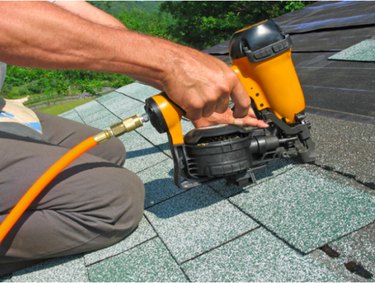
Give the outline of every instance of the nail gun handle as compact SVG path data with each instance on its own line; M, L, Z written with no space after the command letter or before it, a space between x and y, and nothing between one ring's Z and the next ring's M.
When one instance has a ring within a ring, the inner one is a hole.
M254 102L258 111L269 109L280 119L291 125L298 122L296 116L303 112L305 108L305 101L303 93L292 59L292 44L289 35L285 34L276 23L271 20L259 23L236 32L231 38L229 51L233 66L231 67L237 75Z

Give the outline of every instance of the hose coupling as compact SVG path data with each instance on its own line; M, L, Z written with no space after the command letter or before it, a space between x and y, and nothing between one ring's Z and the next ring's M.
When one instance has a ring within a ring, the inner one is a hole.
M97 134L93 137L94 139L97 143L101 143L107 140L108 140L113 137L113 133L109 130L103 130L103 131Z
M147 121L144 117L137 116L139 115L135 115L128 118L127 118L120 122L113 125L108 129L101 132L94 136L94 138L97 143L101 143L115 136L119 136L125 133L130 132L142 126L144 122L148 122Z

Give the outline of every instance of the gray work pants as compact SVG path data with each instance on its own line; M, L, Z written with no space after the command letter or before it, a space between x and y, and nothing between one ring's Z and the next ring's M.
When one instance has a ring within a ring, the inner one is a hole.
M120 241L132 232L137 226L142 216L144 199L144 187L139 178L133 173L122 167L125 159L125 149L121 142L115 138L97 146L74 162L54 180L30 207L13 229L0 247L0 276L44 259L87 252L105 247ZM43 128L43 141L18 136L13 134L2 132L0 127L0 223L4 219L11 209L26 191L46 169L71 148L86 138L98 132L98 130L69 120L41 113L37 113Z

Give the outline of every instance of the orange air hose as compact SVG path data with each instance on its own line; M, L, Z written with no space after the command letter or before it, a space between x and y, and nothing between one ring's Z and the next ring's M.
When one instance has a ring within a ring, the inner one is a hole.
M0 246L4 239L16 223L31 204L54 178L71 163L80 156L98 144L107 140L115 136L119 136L123 134L131 131L143 125L143 123L148 121L148 116L144 115L141 117L135 115L111 126L109 130L105 130L93 136L86 139L70 150L64 155L46 171L37 180L26 192L6 217L0 225Z
M90 137L85 140L73 148L64 155L54 164L46 171L39 178L27 191L10 212L4 220L0 225L0 245L4 239L15 224L32 203L52 180L63 170L71 163L80 156L84 153L92 148L98 144L94 137Z

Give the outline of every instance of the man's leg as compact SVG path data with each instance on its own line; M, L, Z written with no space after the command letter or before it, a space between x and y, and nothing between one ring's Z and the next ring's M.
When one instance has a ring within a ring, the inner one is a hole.
M117 159L122 147L118 142L114 142L113 146L109 148L112 156L98 157L88 154L83 155L58 177L24 215L21 220L11 232L0 248L0 274L12 271L12 261L15 267L23 262L89 251L108 246L122 239L134 230L142 216L144 191L142 182L131 172L107 161L122 163L124 157ZM80 134L69 134L57 142L56 134L52 134L46 126L44 132L47 137L61 146L50 145L26 139L21 139L5 133L1 134L0 159L0 221L2 221L10 210L26 190L50 165L67 151L63 146L70 147L69 142L74 138L81 140ZM49 117L41 117L42 124L47 125ZM93 154L102 155L99 150ZM109 150L102 149L107 155ZM82 125L76 125L79 129Z

